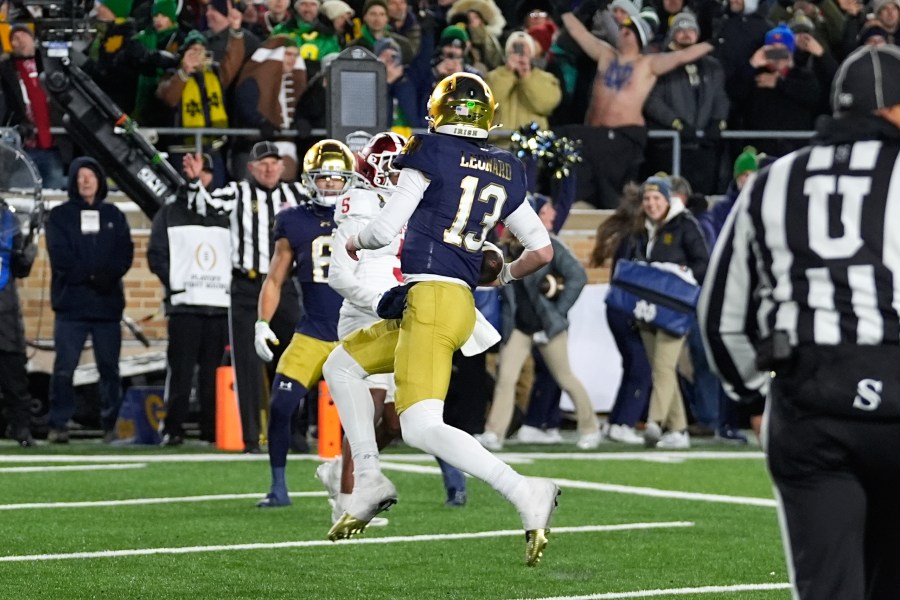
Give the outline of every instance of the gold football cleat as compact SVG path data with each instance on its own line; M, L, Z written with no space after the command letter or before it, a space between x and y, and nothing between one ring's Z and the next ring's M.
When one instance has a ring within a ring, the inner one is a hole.
M333 542L344 539L349 539L365 530L369 522L356 518L345 512L333 525L328 533L328 539Z
M530 530L525 532L526 542L526 563L529 567L538 565L543 555L543 551L547 544L550 531L549 527L540 529Z
M349 539L355 535L362 533L367 527L372 519L377 515L387 510L392 506L397 503L397 497L387 497L380 501L368 514L368 518L361 518L355 517L345 511L328 532L328 540L335 541L343 539Z

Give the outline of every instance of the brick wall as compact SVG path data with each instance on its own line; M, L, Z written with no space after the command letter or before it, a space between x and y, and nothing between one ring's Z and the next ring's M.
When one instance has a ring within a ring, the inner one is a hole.
M132 234L135 247L133 264L124 281L126 300L125 314L140 323L148 340L166 340L166 323L162 309L163 290L160 282L148 269L146 255L149 233L145 230L135 230ZM52 339L54 314L50 305L50 286L51 272L43 236L40 242L38 255L31 274L27 279L18 281L26 333L28 339ZM128 333L123 331L123 335L127 339Z
M125 314L139 322L149 340L166 340L166 323L162 307L163 291L161 283L149 270L146 258L146 252L149 239L149 221L142 214L126 211L132 227L132 237L135 245L133 266L124 279L126 302ZM50 305L50 269L46 247L42 236L37 259L30 277L18 282L25 324L27 339L52 339L54 315ZM602 211L580 211L571 217L572 228L563 229L560 237L586 266L594 243L595 226L606 216ZM588 283L599 283L608 281L609 273L607 268L588 268ZM124 339L128 339L129 333L123 332Z

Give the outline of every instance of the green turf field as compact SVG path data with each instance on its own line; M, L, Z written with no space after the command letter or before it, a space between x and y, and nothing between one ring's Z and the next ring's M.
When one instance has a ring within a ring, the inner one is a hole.
M623 451L621 445L603 444L598 452L570 453L571 445L540 453L536 447L514 447L502 456L524 474L556 478L563 490L544 560L537 568L524 567L524 538L516 510L486 485L470 479L468 506L457 509L446 508L440 474L434 459L398 448L382 455L386 474L395 482L400 495L386 528L371 528L356 541L327 542L330 510L314 472L319 460L312 456L291 454L288 471L294 506L264 511L253 506L269 487L266 456L235 455L200 449L117 448L87 441L26 450L0 445L0 598L102 599L353 599L704 598L776 600L790 598L773 494L759 449L733 451L714 445L685 452Z

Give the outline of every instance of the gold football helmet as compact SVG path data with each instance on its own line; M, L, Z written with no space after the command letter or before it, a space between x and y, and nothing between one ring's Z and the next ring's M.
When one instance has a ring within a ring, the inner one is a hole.
M355 171L356 160L350 149L342 142L332 139L326 139L316 143L306 153L303 160L303 173L301 179L312 199L316 204L327 207L334 207L338 198L346 193L355 185L357 178ZM335 181L340 182L339 186L333 182Z
M429 127L431 131L469 138L486 139L491 128L497 106L492 92L488 85L478 76L470 73L456 73L448 76L438 83L432 93L428 102L428 115Z

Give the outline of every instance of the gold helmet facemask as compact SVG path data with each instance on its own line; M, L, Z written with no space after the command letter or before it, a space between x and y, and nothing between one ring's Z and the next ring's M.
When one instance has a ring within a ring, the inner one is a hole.
M357 176L355 172L355 157L348 147L340 141L329 139L316 142L306 153L303 160L301 181L309 193L314 203L326 207L333 208L338 198L346 193L355 185ZM321 189L316 185L316 181L322 178L341 179L342 187L335 189Z
M492 127L497 104L489 87L480 77L469 73L455 73L444 78L434 89L428 102L428 115L429 127L431 131L468 138L485 139Z

